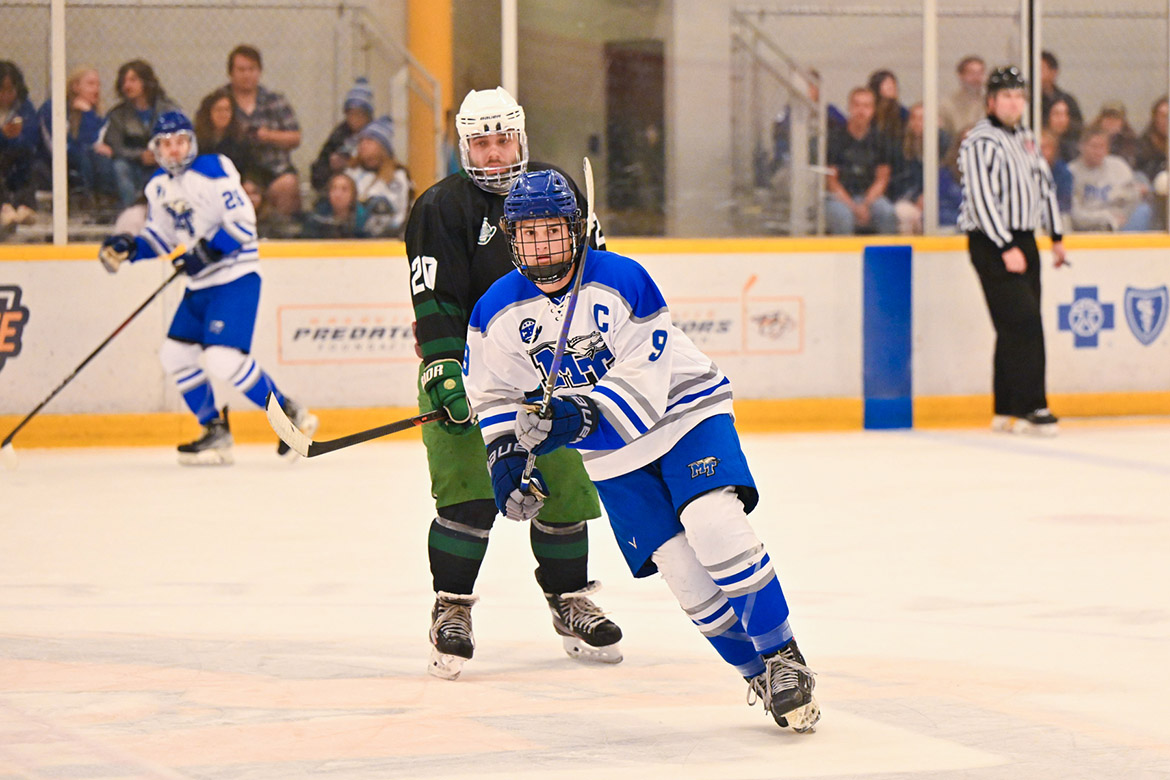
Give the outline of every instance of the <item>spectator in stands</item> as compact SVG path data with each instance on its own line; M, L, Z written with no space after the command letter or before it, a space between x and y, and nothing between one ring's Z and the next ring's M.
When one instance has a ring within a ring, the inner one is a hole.
M373 92L366 78L360 76L346 95L343 105L344 120L335 127L323 145L316 159L311 166L311 181L313 189L319 192L324 191L334 175L345 170L354 154L357 143L357 134L373 120Z
M1170 130L1170 99L1164 96L1156 101L1151 108L1150 120L1140 137L1136 163L1138 171L1144 175L1149 182L1153 183L1158 174L1167 170L1168 139L1168 130Z
M870 75L867 85L875 97L874 126L880 134L891 142L895 148L901 144L905 126L909 113L907 108L900 104L897 78L891 71L883 69L875 71Z
M893 206L886 195L891 173L889 145L883 141L872 123L875 107L874 94L866 87L857 87L850 91L848 106L848 119L845 126L829 132L828 161L831 171L827 180L826 214L828 232L832 234L850 234L863 231L890 234L896 232L897 224Z
M12 61L0 60L0 229L6 230L18 224L30 225L36 222L34 166L41 151L41 139L35 107L28 98L28 89L21 69Z
M1073 176L1072 225L1075 230L1098 231L1138 231L1151 229L1152 212L1150 204L1142 200L1133 171L1122 158L1109 154L1108 132L1098 128L1092 128L1086 131L1082 140L1080 157L1068 166Z
M1065 222L1070 224L1072 205L1073 177L1067 162L1060 157L1059 140L1055 134L1048 129L1041 132L1041 152L1051 170L1055 186L1059 209Z
M962 142L972 127L967 127L952 137L940 162L939 175L939 227L953 227L957 226L962 197L961 172L959 166L959 155Z
M1110 101L1103 105L1098 115L1091 124L1091 128L1104 130L1109 136L1109 153L1121 157L1132 169L1136 166L1139 141L1136 133L1128 123L1124 104L1119 101Z
M778 170L789 164L792 128L792 107L791 102L774 118L772 130L773 153L770 163L764 172L756 171L760 186L764 186ZM820 108L820 74L815 68L810 68L807 95L813 107L810 122L809 155L806 162L816 162L818 151L814 131L819 121L816 113ZM827 129L843 127L846 121L845 115L833 104L827 104L825 108Z
M262 65L260 52L253 46L240 44L230 52L227 64L229 82L227 86L234 99L248 139L254 147L255 173L265 189L264 198L277 218L282 218L282 229L291 230L292 218L301 211L298 174L291 160L290 152L301 144L301 131L294 109L283 94L269 90L260 84Z
M1049 51L1043 51L1041 55L1041 82L1042 116L1048 116L1050 107L1055 101L1063 99L1067 105L1069 114L1069 126L1066 132L1070 135L1073 142L1079 142L1084 123L1083 116L1078 103L1074 97L1057 86L1056 81L1059 76L1060 70L1057 58Z
M951 137L971 126L986 115L986 107L983 94L986 68L984 59L974 55L969 55L960 60L956 69L959 81L959 88L940 102L939 111L939 127Z
M103 144L97 151L111 155L120 205L124 208L134 203L157 168L157 161L148 146L156 116L180 107L167 96L150 64L139 58L122 64L118 70L116 88L122 100L112 108L107 116L102 135Z
M242 177L253 172L255 166L252 146L247 137L246 130L238 113L232 93L226 88L219 88L203 98L193 120L199 154L221 154L231 160Z
M314 209L305 220L304 237L335 239L354 238L359 236L359 224L364 223L366 215L364 206L358 202L357 186L353 178L344 172L334 174L327 182L325 196L319 199Z
M362 236L382 238L400 236L405 223L412 197L412 184L407 169L399 164L393 152L393 124L390 116L383 116L367 125L358 135L357 149L351 165L346 171L356 184L358 199L365 212L364 220L358 226Z
M1079 147L1077 139L1071 132L1071 117L1069 105L1064 98L1057 98L1044 111L1043 129L1051 132L1057 139L1059 157L1066 162L1071 162L1079 153Z
M90 67L82 67L70 74L66 87L68 130L66 148L71 204L77 202L83 210L91 210L97 206L97 197L115 197L117 192L112 161L108 155L99 152L104 118L101 109L101 85L99 71ZM42 136L46 171L51 171L52 137L52 99L43 103L37 115Z
M892 175L889 187L889 197L894 203L899 233L903 235L919 234L923 231L924 177L923 150L924 126L924 105L920 102L914 104L909 111L899 155L901 161L898 172Z

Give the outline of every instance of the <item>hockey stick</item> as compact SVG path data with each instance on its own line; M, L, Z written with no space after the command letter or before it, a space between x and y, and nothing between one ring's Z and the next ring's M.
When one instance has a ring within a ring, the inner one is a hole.
M556 344L550 369L544 385L542 399L539 409L540 417L547 417L560 368L567 345L569 331L578 299L588 248L588 239L593 221L594 189L593 173L590 160L586 156L583 161L583 167L586 191L585 224L581 239L582 243L580 255L561 330ZM547 497L532 488L531 475L535 465L535 454L529 452L520 483L520 492L531 492L541 498Z
M272 428L283 442L300 455L308 458L345 448L377 438L402 431L431 422L446 419L448 415L445 409L435 410L409 418L327 441L313 441L310 437L299 430L277 402L274 394L269 393L265 407L267 418Z
M179 268L171 275L100 344L42 401L6 436L0 446L3 455L10 463L14 458L14 449L11 442L20 430L63 389L77 376L79 372L158 296L170 283L183 273L183 269ZM185 245L178 245L169 254L161 258L164 262L171 262L186 252Z

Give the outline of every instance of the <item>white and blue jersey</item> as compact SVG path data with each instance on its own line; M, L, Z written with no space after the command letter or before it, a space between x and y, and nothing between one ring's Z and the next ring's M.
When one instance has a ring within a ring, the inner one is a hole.
M222 254L221 258L187 280L188 289L195 290L227 284L250 273L259 273L259 262L255 209L242 187L240 176L233 163L222 155L207 154L196 157L189 169L175 176L159 168L145 186L148 208L146 224L136 238L137 250L136 261L167 254L180 244L191 247L202 238Z
M602 419L596 431L577 444L591 479L596 482L632 472L661 457L698 424L714 415L732 415L732 387L726 375L673 324L666 303L650 275L636 261L618 254L590 249L566 348L554 391L556 395L589 394L601 411ZM470 318L465 363L466 391L487 442L513 432L519 404L538 397L551 365L569 295L550 298L516 270L500 278L477 303Z

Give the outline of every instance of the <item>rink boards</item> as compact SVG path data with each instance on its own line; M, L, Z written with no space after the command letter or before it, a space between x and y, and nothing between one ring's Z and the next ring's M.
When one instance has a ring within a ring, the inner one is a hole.
M962 237L913 239L611 240L610 249L636 258L650 270L668 299L675 323L726 370L735 385L742 425L757 429L861 427L867 353L908 326L907 355L883 353L883 369L905 365L916 425L980 424L988 415L993 334L976 276L970 266ZM343 425L377 424L414 404L417 365L411 334L410 285L426 283L421 271L412 274L401 242L267 242L262 245L264 283L253 353L286 391ZM1170 414L1169 236L1135 236L1078 236L1066 241L1073 267L1054 271L1045 251L1043 308L1051 402L1059 415ZM111 277L97 264L95 246L0 247L0 426L5 432L49 393L165 279L169 270L158 263L138 263ZM52 445L70 415L120 415L86 420L89 430L111 430L101 443L154 440L148 431L186 424L181 400L157 363L157 351L183 290L176 281L64 389L22 437ZM869 345L865 337L865 279L884 272L880 257L865 271L864 249L876 245L909 245L905 321L869 295ZM229 389L216 387L220 399L242 410L249 404ZM243 415L243 439L263 421Z

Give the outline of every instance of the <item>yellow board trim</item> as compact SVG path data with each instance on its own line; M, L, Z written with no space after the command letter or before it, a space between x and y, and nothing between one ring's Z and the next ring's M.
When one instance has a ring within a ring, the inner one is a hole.
M13 440L17 448L113 446L170 446L196 438L200 428L188 413L148 413L144 414L38 415ZM858 398L818 398L810 399L740 400L735 403L737 429L743 433L770 433L862 430L863 426L863 401ZM1170 424L1170 392L1063 394L1049 396L1054 412L1063 418L1092 417L1160 417ZM982 427L990 422L992 407L990 396L919 397L915 399L914 422L916 429ZM419 412L415 407L379 407L314 410L322 422L315 439L327 440L413 416ZM230 419L234 438L241 443L277 442L262 411L232 412ZM7 433L19 423L21 415L1 415L0 432ZM417 428L393 436L393 440L418 439Z
M967 247L967 238L961 235L905 237L896 236L781 238L634 238L608 237L608 246L613 251L634 256L650 254L859 253L869 246L910 245L915 252L964 252ZM405 247L401 240L328 241L291 241L261 240L261 255L264 260L311 258L339 258L396 259L405 257ZM1129 234L1104 233L1100 234L1079 234L1067 237L1064 242L1068 251L1087 250L1170 249L1170 234L1157 233ZM31 244L0 246L0 262L20 262L57 260L96 261L99 246L95 244L73 244L62 246ZM1050 248L1050 240L1038 236L1038 244L1043 249Z

